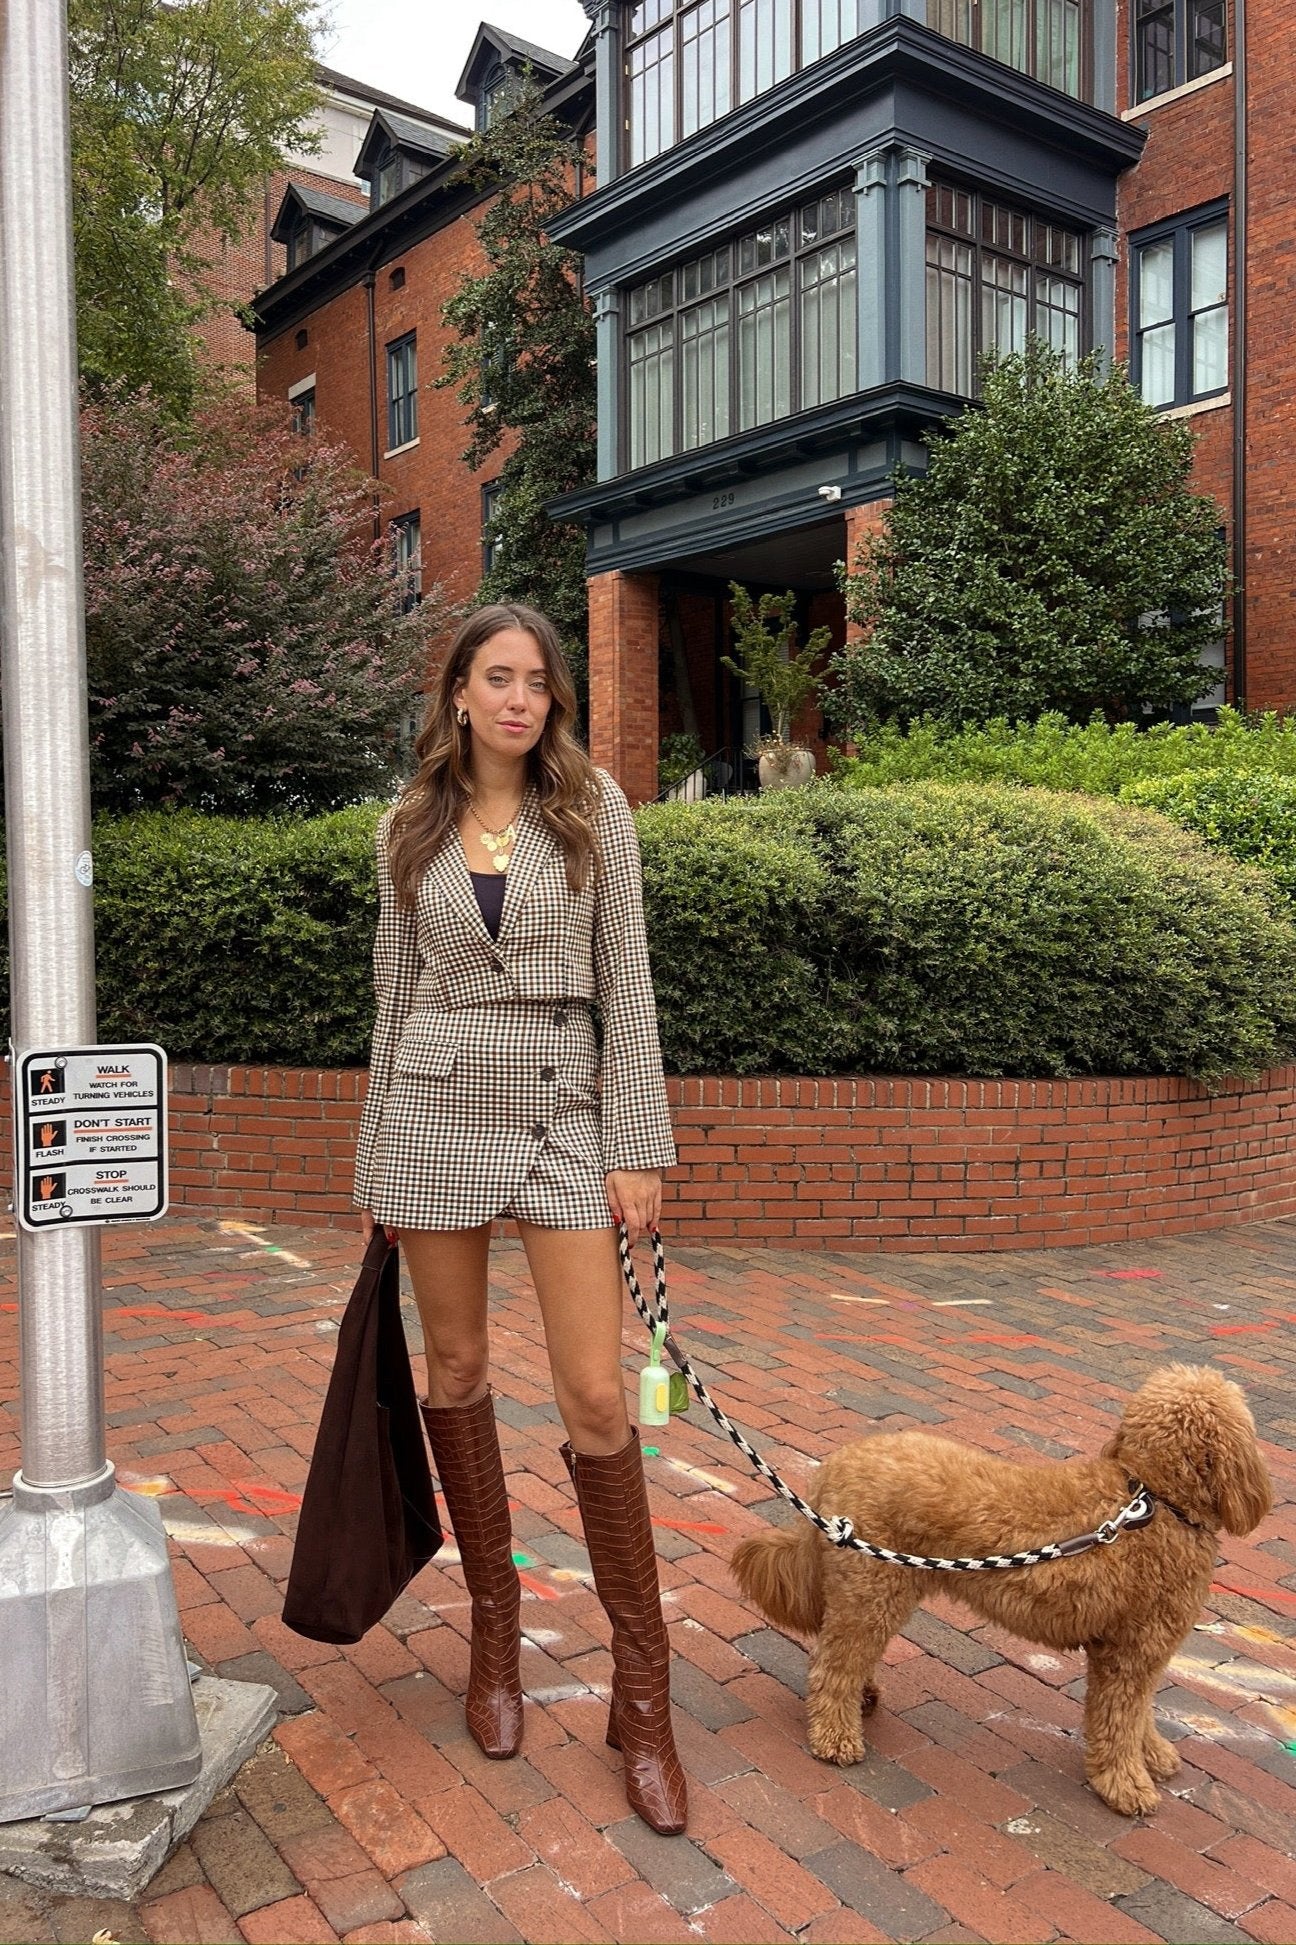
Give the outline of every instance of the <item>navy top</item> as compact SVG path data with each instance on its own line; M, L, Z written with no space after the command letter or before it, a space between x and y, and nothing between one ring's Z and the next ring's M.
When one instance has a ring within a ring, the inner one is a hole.
M498 939L505 895L507 874L493 871L489 873L470 872L471 881L482 916L492 940Z

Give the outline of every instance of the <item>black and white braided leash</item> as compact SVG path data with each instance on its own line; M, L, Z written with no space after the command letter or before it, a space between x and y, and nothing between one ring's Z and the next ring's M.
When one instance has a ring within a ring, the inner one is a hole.
M649 1232L654 1261L656 1316L651 1313L635 1272L624 1223L619 1227L619 1252L625 1279L635 1306L649 1331L666 1326L664 1346L701 1403L761 1476L835 1546L856 1551L878 1560L905 1568L934 1571L969 1572L1021 1568L1072 1557L1115 1541L1123 1531L1147 1524L1155 1514L1154 1496L1140 1482L1130 1482L1131 1499L1094 1531L1024 1551L973 1558L941 1558L912 1555L885 1548L858 1537L848 1516L823 1516L798 1495L755 1450L709 1394L704 1383L670 1335L664 1247L660 1231Z

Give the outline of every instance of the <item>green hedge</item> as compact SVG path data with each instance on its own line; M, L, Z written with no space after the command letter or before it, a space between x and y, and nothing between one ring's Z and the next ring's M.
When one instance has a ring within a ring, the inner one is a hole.
M1266 870L1287 898L1296 902L1296 777L1261 773L1252 775L1205 771L1158 778L1145 778L1124 786L1122 800L1158 810L1187 830L1193 831L1211 846Z
M1223 708L1218 726L1158 724L1141 731L1132 723L1110 726L1100 720L1079 726L1054 713L1031 723L1013 724L1000 720L959 732L921 725L906 733L890 726L857 745L857 756L839 761L839 780L855 787L922 780L1004 782L1117 797L1134 780L1210 770L1242 775L1264 772L1296 778L1296 717L1281 718L1272 713L1253 719Z
M1296 1049L1296 927L1279 892L1260 870L1236 863L1144 808L1017 789L926 785L880 790L823 785L757 799L657 805L639 812L649 926L667 1065L676 1072L1180 1073L1208 1077L1261 1070ZM370 1029L376 805L311 820L253 823L164 813L99 822L96 829L96 916L102 1038L159 1039L175 1060L330 1065L364 1062Z
M1175 1073L1207 1077L1259 1070L1296 1047L1296 932L1282 900L1263 874L1207 850L1197 839L1134 807L1015 789L929 785L885 790L819 787L748 801L653 806L639 814L654 961L667 1063L677 1071L873 1071L980 1074Z

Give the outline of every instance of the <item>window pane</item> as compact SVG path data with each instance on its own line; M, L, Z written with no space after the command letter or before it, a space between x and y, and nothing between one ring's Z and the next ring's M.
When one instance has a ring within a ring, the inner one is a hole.
M681 85L682 131L684 137L728 112L730 105L730 56L731 0L704 0L681 15Z
M982 0L981 13L982 51L1023 71L1027 64L1027 15L1026 0Z
M739 100L746 101L771 87L791 73L793 66L793 0L739 0Z
M853 239L842 241L806 260L802 266L801 333L801 409L847 396L856 389L856 355L858 324L856 301L856 247Z
M1227 280L1227 225L1221 222L1196 229L1191 234L1191 306L1194 311L1225 302Z
M972 15L972 0L927 0L927 25L934 30L965 44L971 44L973 38Z
M670 322L654 325L630 338L628 346L629 370L631 467L640 467L673 453L674 357L673 328Z
M802 65L807 65L827 55L854 38L860 32L859 0L802 0Z
M388 348L387 358L388 376L388 447L393 449L411 442L417 437L417 401L416 342L412 336Z
M1174 245L1172 239L1142 247L1139 253L1139 290L1138 297L1140 325L1144 328L1170 320L1173 314Z
M738 294L739 336L739 417L741 430L786 416L790 410L791 372L791 272L785 266L743 287Z
M1141 392L1146 403L1155 406L1173 404L1175 393L1175 326L1172 321L1144 331L1141 335Z
M1081 78L1081 17L1080 0L1037 0L1036 36L1037 40L1035 73L1040 80L1075 97L1079 97Z
M1139 0L1137 34L1138 100L1143 101L1175 87L1175 25L1173 0Z
M1025 350L1028 328L1028 274L1025 266L986 252L982 258L982 350L995 352L1002 356Z
M1078 361L1080 350L1081 289L1079 285L1055 276L1036 274L1036 333L1062 354L1069 364Z
M629 83L630 163L632 167L652 158L671 145L674 138L674 70L673 27L673 23L631 49L628 56Z
M940 235L929 235L927 243L927 356L928 382L936 389L971 397L973 357L972 330L972 295L975 254L971 246Z
M725 437L730 431L730 371L729 338L730 300L726 294L685 313L680 318L683 427L682 444L686 451Z
M1189 80L1211 72L1225 63L1227 56L1225 11L1225 0L1193 0L1188 39Z
M1192 389L1195 397L1226 389L1228 382L1228 315L1226 307L1221 306L1196 315L1192 321L1193 371Z
M630 36L635 38L670 19L674 0L641 0L633 9L630 22Z

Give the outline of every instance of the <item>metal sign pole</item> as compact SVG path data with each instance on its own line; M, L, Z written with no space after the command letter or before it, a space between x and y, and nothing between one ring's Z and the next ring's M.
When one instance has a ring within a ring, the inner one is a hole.
M8 0L0 52L0 605L13 1035L18 1048L91 1045L96 1037L77 397L71 246L66 20L60 0ZM23 1461L9 1502L0 1502L0 1822L180 1786L198 1774L201 1754L163 1532L155 1506L120 1492L106 1458L98 1229L77 1227L18 1233Z

